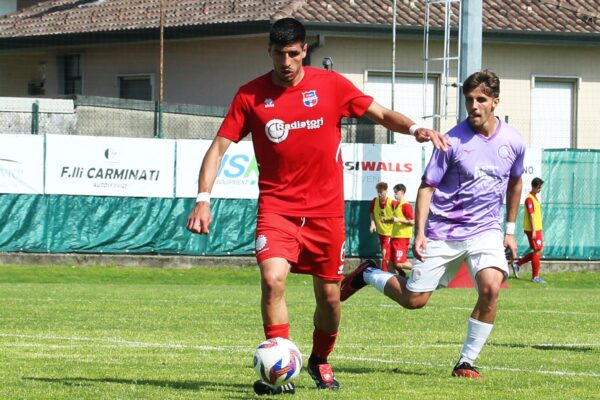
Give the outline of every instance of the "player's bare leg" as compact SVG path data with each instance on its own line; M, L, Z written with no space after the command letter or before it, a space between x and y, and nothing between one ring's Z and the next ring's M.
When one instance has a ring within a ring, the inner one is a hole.
M289 323L288 310L284 295L285 291L285 285L290 266L286 259L275 257L263 261L259 264L261 275L261 308L263 324L270 325L279 325Z
M343 280L341 286L341 300L345 301L360 289L369 284L405 308L410 309L417 309L425 306L433 292L425 292L421 293L409 291L406 287L407 280L403 277L376 269L375 263L371 260L366 260Z
M266 338L277 337L289 338L289 319L287 306L284 295L285 291L285 285L290 266L286 259L282 258L271 258L263 261L259 264L261 275L261 312ZM275 386L261 380L257 380L253 386L254 392L259 395L295 394L295 386L293 382L287 384L282 386Z

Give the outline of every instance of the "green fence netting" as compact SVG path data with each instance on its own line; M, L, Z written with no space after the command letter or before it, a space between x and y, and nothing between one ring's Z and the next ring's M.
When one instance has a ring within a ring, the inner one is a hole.
M202 236L189 233L185 228L187 216L193 205L193 199L128 198L117 197L0 194L0 252L13 252L156 254L176 254L220 256L253 254L256 216L256 200L213 199L211 205L214 219L210 235ZM543 178L546 182L542 194L542 209L544 221L545 259L600 260L600 151L546 150L543 156ZM369 201L346 202L347 257L378 257L378 243L376 235L369 233ZM520 207L517 223L519 253L524 253L529 245L521 233L523 207Z

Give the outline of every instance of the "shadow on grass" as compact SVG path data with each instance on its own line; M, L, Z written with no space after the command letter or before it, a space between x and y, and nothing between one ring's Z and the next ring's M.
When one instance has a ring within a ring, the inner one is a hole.
M424 372L417 372L406 369L401 369L397 367L391 369L385 368L375 368L359 367L355 368L341 367L336 367L334 372L340 373L344 373L360 375L363 374L383 373L390 372L394 374L408 375L421 376L428 374Z
M538 350L551 351L566 351L578 353L585 353L594 351L594 348L589 346L577 346L559 345L561 344L553 345L549 344L535 345L520 344L502 343L489 343L486 345L493 347L519 348L530 348Z
M596 349L592 346L587 346L583 345L581 346L553 344L541 344L537 345L513 343L486 343L485 346L493 347L516 348L523 349L530 348L538 350L551 351L566 351L578 353L583 353L592 352ZM462 343L452 342L437 342L440 344L448 345L455 344L458 346Z
M81 377L59 378L31 377L22 377L22 379L41 382L54 383L59 383L68 386L88 386L95 383L113 383L120 384L143 385L171 388L173 389L197 391L214 389L220 391L225 390L243 393L247 393L252 384L227 384L214 382L196 381L178 381L137 379L103 378L87 378Z

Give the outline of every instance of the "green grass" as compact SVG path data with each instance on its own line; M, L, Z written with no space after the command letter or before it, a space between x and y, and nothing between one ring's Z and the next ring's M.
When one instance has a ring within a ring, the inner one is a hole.
M251 386L255 378L251 365L254 348L263 338L259 309L260 290L258 270L252 268L194 269L190 270L100 267L42 267L0 266L0 399L255 399ZM481 381L453 378L449 375L463 342L467 319L477 294L471 289L438 290L425 309L410 311L403 309L368 287L343 305L343 319L336 349L330 359L342 388L339 392L317 392L305 371L298 379L296 399L444 399L473 398L496 399L598 399L600 395L600 273L559 273L543 275L549 285L537 285L524 280L510 280L510 288L502 291L495 329L478 362L485 379ZM310 277L291 275L287 295L292 321L291 336L306 356L311 350L313 299Z

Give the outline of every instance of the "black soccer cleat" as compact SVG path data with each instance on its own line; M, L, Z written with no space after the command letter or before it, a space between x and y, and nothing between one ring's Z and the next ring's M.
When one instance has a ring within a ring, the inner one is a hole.
M463 377L475 379L483 379L483 378L474 366L467 362L463 362L461 363L457 363L452 372L452 376L459 377Z
M307 370L309 374L315 383L318 389L338 390L340 386L339 382L335 379L331 365L326 363L320 364L314 364L309 361L308 365Z
M361 263L358 267L342 280L340 288L340 299L342 302L346 300L350 297L356 292L367 285L363 278L363 273L366 269L371 268L377 268L376 263L372 260L368 259Z
M272 385L260 380L255 381L253 386L254 392L258 395L270 395L291 394L295 394L295 387L293 382L280 386L276 386Z

